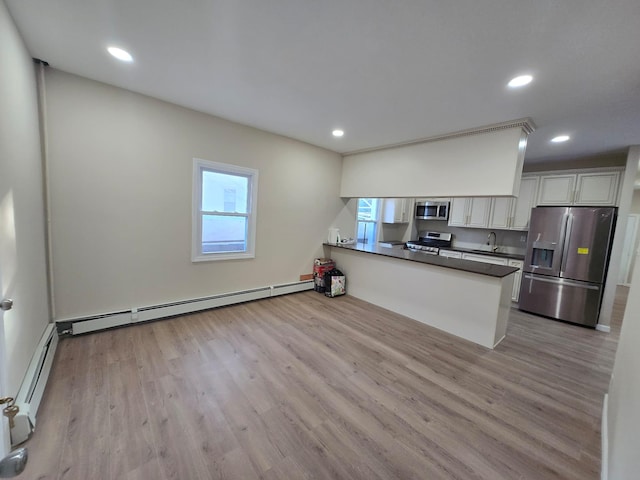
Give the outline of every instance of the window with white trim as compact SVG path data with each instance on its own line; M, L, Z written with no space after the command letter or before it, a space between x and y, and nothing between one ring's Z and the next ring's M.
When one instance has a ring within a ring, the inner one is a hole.
M379 209L382 200L375 198L359 198L357 205L356 238L358 243L373 244L377 242L379 218L380 214Z
M253 169L199 159L193 159L193 215L192 238L192 262L202 261L245 258L255 258L255 238L258 171Z

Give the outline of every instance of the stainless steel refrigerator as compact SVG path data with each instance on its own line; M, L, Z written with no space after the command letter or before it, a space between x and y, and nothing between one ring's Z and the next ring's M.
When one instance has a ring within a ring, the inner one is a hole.
M521 310L561 320L593 327L597 324L608 263L616 214L616 208L578 207L536 207L532 211L519 303Z

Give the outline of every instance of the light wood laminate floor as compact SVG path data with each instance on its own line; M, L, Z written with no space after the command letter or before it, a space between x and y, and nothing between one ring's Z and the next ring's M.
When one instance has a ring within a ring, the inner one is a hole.
M620 289L611 335L512 311L507 337L494 352L348 296L330 299L312 291L203 312L192 315L61 340L38 420L37 430L27 445L31 453L24 479L269 479L599 479L601 410L612 367L627 289Z

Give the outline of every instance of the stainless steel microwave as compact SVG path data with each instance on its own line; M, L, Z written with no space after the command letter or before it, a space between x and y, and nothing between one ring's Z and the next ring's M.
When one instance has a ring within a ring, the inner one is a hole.
M416 205L415 218L425 220L448 220L450 204L449 202L417 202Z

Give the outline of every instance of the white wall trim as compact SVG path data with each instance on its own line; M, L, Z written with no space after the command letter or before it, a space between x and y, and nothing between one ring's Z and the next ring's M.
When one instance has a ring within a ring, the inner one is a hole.
M605 394L604 396L602 416L601 431L601 480L608 480L608 394Z
M599 331L607 333L610 333L611 329L611 328L609 325L597 324L595 328L598 332Z
M266 298L304 291L313 289L313 280L261 287L242 291L224 293L207 297L142 307L134 307L129 310L101 314L88 317L82 317L57 320L57 324L71 323L69 333L76 335L131 324L179 315Z

